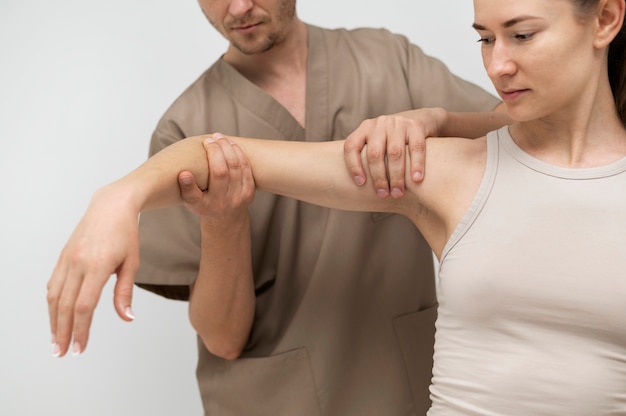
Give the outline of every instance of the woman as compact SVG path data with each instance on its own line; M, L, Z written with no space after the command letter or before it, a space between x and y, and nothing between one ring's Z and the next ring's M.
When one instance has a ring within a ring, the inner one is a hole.
M375 201L369 189L355 191L341 170L337 144L289 152L280 144L241 143L250 160L258 187L315 203L353 210L381 210L404 214L418 226L440 260L440 300L430 414L585 415L626 414L626 257L622 254L626 243L626 127L624 0L540 0L512 1L475 0L475 28L479 34L485 67L515 123L478 140L442 139L428 140L426 176L422 185L409 184L404 199ZM211 163L244 161L224 139L207 146ZM191 201L200 197L198 191L187 191ZM191 207L203 214L202 202Z
M367 187L355 187L343 164L342 142L303 143L215 137L204 142L210 168L209 186L228 186L245 196L252 168L257 188L340 209L399 213L414 221L440 260L440 300L430 414L577 415L626 414L626 279L622 274L626 267L622 247L626 246L626 136L625 0L475 0L475 28L479 34L485 67L515 123L479 139L428 139L426 175L421 184L408 181L404 198L380 199ZM205 215L210 202L189 181L193 176L207 180L205 155L193 150L205 138L195 137L169 147L132 174L98 193L86 218L72 238L74 247L89 239L80 230L113 209L118 201L131 198L137 209L119 228L132 229L138 210L178 200L176 184L164 181L163 170L180 167L192 171L181 175L181 185L192 210ZM64 282L68 263L62 260L50 282L53 289ZM68 280L74 289L82 279Z

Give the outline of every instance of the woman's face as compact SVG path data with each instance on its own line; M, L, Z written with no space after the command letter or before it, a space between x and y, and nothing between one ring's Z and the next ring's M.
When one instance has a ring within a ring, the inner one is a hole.
M483 62L488 74L498 93L507 106L508 112L514 120L523 121L552 116L567 115L566 111L575 112L577 105L583 97L593 93L594 71L598 71L601 54L593 45L594 37L594 19L583 21L570 0L474 0L475 21L474 26L480 37Z

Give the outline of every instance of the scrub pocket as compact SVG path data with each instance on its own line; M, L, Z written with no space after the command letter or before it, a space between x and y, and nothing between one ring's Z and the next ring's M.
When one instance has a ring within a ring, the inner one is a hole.
M304 347L267 357L257 358L241 358L233 361L221 360L211 363L211 370L198 369L198 374L203 376L198 378L206 414L210 416L269 416L318 416L322 415L318 399L308 352Z
M430 397L429 388L432 377L434 346L435 322L437 315L437 304L426 309L396 317L393 321L395 333L401 349L415 407L417 415L425 415L430 407Z

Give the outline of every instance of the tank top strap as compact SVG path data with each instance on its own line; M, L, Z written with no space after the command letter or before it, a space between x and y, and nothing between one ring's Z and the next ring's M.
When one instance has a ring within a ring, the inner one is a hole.
M500 147L499 139L500 131L504 129L508 133L508 127L504 127L499 130L493 131L487 134L487 154L485 170L479 187L470 205L444 247L440 261L442 262L448 253L467 231L479 214L488 198L494 183L499 159Z

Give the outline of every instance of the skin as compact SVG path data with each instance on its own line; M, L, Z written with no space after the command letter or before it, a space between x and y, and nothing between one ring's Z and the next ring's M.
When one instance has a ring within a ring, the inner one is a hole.
M608 25L613 14L607 12L604 16L594 16L598 21L583 21L575 15L570 0L551 2L522 2L490 10L485 1L475 0L475 27L481 38L483 61L488 74L511 115L517 122L510 127L518 145L532 155L547 162L566 167L590 167L610 163L620 158L624 153L623 126L618 121L608 79L606 64L606 47L619 28L619 20L612 26ZM602 1L601 9L617 2L616 7L623 7L623 2ZM563 68L581 68L569 72ZM509 20L504 16L516 16Z
M235 57L261 54L289 41L290 35L297 23L294 0L264 1L237 0L231 1L208 0L199 0L199 4L204 14L215 29L230 42L229 50L224 58L229 62Z
M536 157L552 164L573 168L595 167L611 163L626 156L626 133L616 114L606 74L606 47L623 19L623 4L621 0L603 2L600 14L585 22L578 20L568 0L549 2L535 0L521 4L511 1L501 8L494 7L487 1L478 3L475 26L481 38L483 57L486 71L517 121L510 127L517 144ZM209 164L215 163L235 170L253 168L258 188L314 203L339 209L394 212L407 216L420 230L438 257L473 198L482 177L486 155L485 137L471 141L460 139L432 139L427 142L428 159L426 165L429 175L418 185L409 181L405 198L376 200L369 188L353 189L338 162L339 144L334 142L304 149L297 144L264 143L238 138L211 140L205 143ZM188 207L201 216L210 212L206 197L192 179L181 185L183 198L194 199ZM397 127L396 118L381 118L381 128L393 129ZM575 66L576 61L585 63L585 72ZM367 167L368 157L365 151L362 162ZM243 153L232 151L242 145ZM265 162L272 160L285 161L278 164ZM569 91L560 94L569 85Z
M212 204L207 215L201 216L201 251L208 254L201 257L197 279L190 289L189 314L190 322L210 352L225 359L236 359L243 350L253 323L255 302L251 254L250 220L248 208L254 197L255 188L251 174L241 176L239 171L226 171L217 163L210 168L209 190ZM238 0L200 0L199 5L209 21L230 43L222 59L231 65L252 82L283 105L302 126L305 122L306 82L306 68L308 49L306 27L296 14L294 0L266 0L260 1Z
M363 121L359 128L347 137L344 147L346 164L353 177L355 184L362 186L367 182L366 169L379 197L384 198L390 197L399 198L403 197L405 192L405 165L409 162L410 178L414 182L419 182L424 179L425 143L424 137L430 137L434 130L437 136L448 137L461 136L469 138L480 137L488 132L512 123L502 102L490 113L452 113L440 108L428 108L413 110L396 114L386 115ZM362 162L361 153L366 153L367 166Z
M308 49L306 26L296 15L295 0L198 0L203 12L209 21L229 42L229 46L222 59L230 64L252 82L272 96L288 110L301 125L305 125L306 72Z
M202 253L211 253L202 256L198 276L191 290L189 314L191 323L210 352L223 358L236 359L245 346L253 322L255 301L251 261L248 208L254 197L254 182L250 179L244 184L239 170L214 172L212 167L222 164L210 165L210 178L221 177L221 186L209 186L212 206L199 212L193 208L195 200L200 197L197 193L185 194L185 190L195 184L193 176L183 174L180 178L180 186L189 208L200 215ZM284 106L303 127L306 121L306 77L308 50L306 26L296 15L295 0L264 0L260 1L240 0L200 0L199 4L208 20L230 43L223 59ZM418 171L423 169L424 137L451 126L455 116L442 109L421 109L396 118L402 128L410 122L409 131L384 129L379 132L378 125L388 125L385 118L364 123L352 134L356 137L368 137L373 134L389 141L398 149L399 163L391 163L392 168L398 170L398 164L404 164L404 137L410 137L414 145L410 161ZM476 120L476 136L506 123L502 117L475 114L471 120ZM371 170L386 178L375 182L380 197L385 198L390 194L384 165L374 163ZM471 135L467 116L458 116L462 122L460 128ZM392 187L391 194L398 198L403 193L404 185ZM402 183L404 169L402 165Z
M93 315L104 286L113 273L117 276L113 297L115 308L119 316L126 321L131 321L134 317L130 308L134 279L139 263L139 249L137 219L141 211L183 203L176 180L177 173L183 170L207 174L207 161L200 144L188 141L185 152L164 152L151 157L149 165L134 171L125 177L98 190L93 196L85 214L73 232L61 253L47 285L47 298L53 347L53 356L59 357L66 354L73 340L72 352L77 355L86 349ZM158 177L157 182L142 189L133 189L135 184L147 184ZM206 182L199 181L206 188ZM160 177L161 172L167 175Z
M534 117L538 118L573 98L580 88L586 88L588 100L593 96L593 86L583 84L590 82L583 71L564 76L561 70L563 65L588 66L598 57L588 56L586 62L580 62L581 48L593 33L592 27L586 32L577 31L565 40L567 45L560 49L553 48L554 43L562 40L555 36L557 27L551 26L547 39L542 33L549 19L553 19L561 25L569 24L579 26L581 22L565 21L555 14L541 18L528 19L508 27L510 31L500 31L500 45L506 43L509 50L516 45L520 48L526 48L525 43L541 46L532 51L532 59L525 59L522 66L503 55L497 55L498 61L493 62L494 51L487 46L482 49L485 64L500 95L506 102L499 106L493 116L498 118L501 111L517 112L515 98L522 94L534 96L535 104L525 107L532 109L533 113L528 115L514 114L514 119L522 121ZM385 137L413 137L417 122L403 117L406 113L387 121L382 118L364 121L371 126L366 130L357 131L348 137L345 144L346 162L358 185L365 184L360 156L365 144L370 172L379 196L387 198L386 185L390 182L394 198L402 196L404 191L404 149L400 140L387 144ZM605 101L591 109L587 106L581 108L583 117L577 119L577 123L560 123L555 130L569 131L567 135L583 130L579 124L585 123L585 115L594 110L599 117L600 126L613 126L613 117L608 117L602 121L602 116L614 114L608 94L602 91ZM540 137L547 132L543 129L558 121L558 113L529 126L529 137ZM576 158L594 159L591 153L584 153L584 148L573 149L567 161L559 162L576 166L583 161ZM527 68L541 68L540 73L533 72L533 82L538 88L531 86L523 87ZM412 157L410 170L412 179L417 182L423 178ZM540 67L539 62L546 63L546 53L556 53L554 63L548 67ZM614 129L609 129L604 139L610 140L619 136ZM421 149L422 144L406 139L410 149ZM448 114L445 126L454 126L453 115ZM439 126L440 136L454 135ZM533 42L532 36L540 32L540 42ZM494 33L478 30L492 40ZM434 122L440 115L427 118ZM544 108L547 103L553 103L550 108ZM523 132L518 132L521 142ZM521 14L523 4L519 4ZM556 13L544 9L543 12ZM596 53L604 53L600 48ZM553 97L562 98L558 102Z
M96 192L87 211L62 251L48 284L48 303L54 356L63 356L71 349L74 354L82 353L87 346L93 313L106 282L113 273L117 275L113 299L118 316L127 321L133 320L131 305L134 276L138 266L137 215L145 210L182 203L177 178L181 171L181 187L193 177L202 189L207 189L207 175L218 181L203 195L214 202L209 215L202 215L202 248L216 255L202 259L197 280L191 291L190 320L208 349L215 354L229 359L236 358L245 344L253 320L254 302L250 264L249 235L247 209L254 193L249 176L230 169L213 170L221 166L216 162L207 167L207 157L202 147L202 138L196 138L178 146L174 145L151 158L149 162L119 181ZM200 5L208 20L231 42L223 59L279 102L304 126L306 116L305 99L307 48L306 25L294 14L295 1L275 0L201 0ZM391 115L364 123L353 134L359 138L379 138L369 154L374 161L388 149L398 157L393 166L409 161L421 179L424 168L424 137L442 134L478 136L503 125L509 119L492 114L451 114L442 109L421 109L401 116ZM391 193L384 164L371 164L379 179L375 180L363 171L348 177L375 184L378 196L385 200L390 193L399 198L404 192L404 179L392 181ZM407 139L411 144L410 158L396 149L404 149ZM389 128L389 120L398 121L397 128ZM229 233L211 232L220 226ZM188 198L188 206L193 209L194 198ZM113 243L123 236L125 242ZM399 177L399 168L391 169ZM341 156L339 166L345 170ZM140 184L143 189L130 189ZM359 160L358 165L370 168Z

